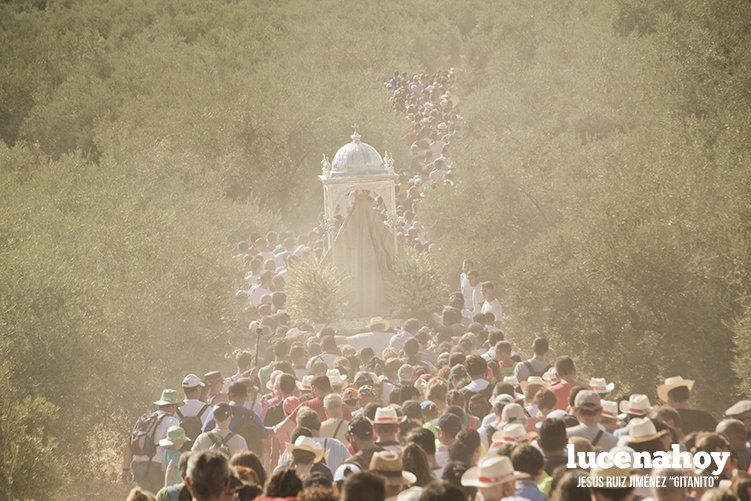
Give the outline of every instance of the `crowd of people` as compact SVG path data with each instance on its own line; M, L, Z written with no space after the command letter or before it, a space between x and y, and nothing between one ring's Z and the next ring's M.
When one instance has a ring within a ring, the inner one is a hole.
M502 308L493 283L483 278L471 260L464 260L455 292L450 294L443 309L431 318L393 322L380 317L371 318L361 333L339 332L332 327L292 321L286 310L285 286L295 261L310 253L320 258L325 252L325 228L323 224L306 234L259 232L237 246L237 296L245 305L251 329L234 357L235 368L221 367L203 374L187 373L179 384L169 385L135 423L123 457L122 480L138 484L130 493L130 500L359 500L483 501L516 498L539 501L658 499L662 501L748 499L751 495L751 449L751 401L743 400L726 410L720 420L691 405L694 381L676 375L645 394L623 394L607 377L607 364L596 374L581 375L572 356L552 357L548 340L539 337L528 346L516 346L505 337ZM413 217L426 188L451 181L453 168L447 157L449 141L458 134L457 99L452 95L453 71L408 76L397 72L387 84L393 107L412 122L409 144L412 163L399 174L398 192L399 242L423 250L431 250ZM688 453L727 451L731 458L718 474L711 465L703 470L622 467L614 470L568 461L568 446L576 452L629 451L651 455L670 450L674 443ZM590 480L612 475L642 478L658 475L670 480L660 487L604 486ZM711 475L714 485L688 488L684 479Z
M451 294L440 316L430 321L409 319L397 326L378 316L369 320L367 331L345 336L329 327L290 323L283 292L274 290L279 268L271 275L260 274L247 292L249 304L256 312L247 344L252 347L257 333L265 340L258 350L239 350L232 374L220 370L184 376L180 390L166 389L134 426L123 464L123 478L137 482L130 499L159 499L231 500L270 499L329 500L495 500L510 497L532 500L607 499L749 499L751 455L751 401L741 401L729 408L719 422L709 413L690 405L694 381L674 375L649 394L621 395L603 373L583 377L571 356L550 357L549 341L538 337L530 347L515 346L505 338L499 301L490 282L482 282L470 259L464 261L458 290ZM577 451L633 451L651 454L670 450L673 443L689 453L727 451L731 457L718 475L713 471L624 469L614 472L632 477L662 475L673 482L659 488L583 486L582 480L615 473L567 463L567 444ZM688 488L681 480L698 475L714 475L714 488ZM295 253L307 244L298 240L288 245L279 242L272 251Z

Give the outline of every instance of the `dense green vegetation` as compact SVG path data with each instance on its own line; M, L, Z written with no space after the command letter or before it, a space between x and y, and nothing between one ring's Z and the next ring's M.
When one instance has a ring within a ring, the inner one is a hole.
M344 143L356 122L365 140L404 163L406 123L390 111L382 83L393 70L416 71L455 66L467 133L450 151L458 167L456 188L431 192L418 215L441 250L435 256L452 277L462 257L473 256L484 274L502 287L510 337L525 346L534 335L548 335L560 352L573 353L587 371L606 362L620 386L651 392L657 379L676 373L698 377L697 391L702 402L719 409L731 399L734 388L750 388L751 337L742 318L749 284L748 192L751 172L751 5L741 0L541 2L415 1L396 4L339 1L274 3L249 1L166 0L160 1L10 1L0 5L0 352L0 497L44 499L72 486L99 498L120 467L110 446L166 382L175 385L187 367L200 371L223 363L229 332L243 336L231 287L234 267L228 257L236 240L255 228L310 228L320 208L319 158ZM738 349L735 377L729 363L736 341Z

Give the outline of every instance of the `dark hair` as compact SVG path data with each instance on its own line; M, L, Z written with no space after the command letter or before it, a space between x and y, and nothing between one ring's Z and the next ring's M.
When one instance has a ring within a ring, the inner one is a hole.
M285 358L289 355L291 349L290 344L287 340L279 340L274 344L273 351L275 357L280 359Z
M575 399L577 394L581 391L585 389L585 387L577 385L571 388L568 398L568 403L569 407L574 408L575 406Z
M588 487L579 487L579 478L588 476L586 471L578 469L567 470L564 464L554 470L550 497L551 501L591 501L591 496Z
M481 443L479 433L475 430L463 430L456 435L456 440L449 448L449 461L457 461L466 464L468 467L473 465L472 457L476 450L480 447Z
M381 501L385 499L386 495L386 487L384 477L368 471L363 471L347 476L342 486L341 497L341 501L352 501L356 499L364 501Z
M274 473L269 480L265 492L266 497L279 498L296 497L298 493L302 490L302 481L297 475L294 469L290 468L285 468Z
M331 487L315 484L315 485L307 487L297 496L297 501L337 501L339 498ZM304 484L313 479L316 481L328 480L322 475L315 474L305 480Z
M522 445L517 447L512 451L511 458L514 468L514 470L534 476L538 474L544 467L544 459L541 452L536 448L530 445Z
M414 443L421 447L427 455L435 455L436 451L435 436L433 432L425 428L419 428L414 430L408 435L407 440L408 443Z
M250 451L246 451L244 452L240 452L234 455L230 460L230 465L235 466L241 466L246 467L254 471L258 477L259 485L265 485L267 478L267 473L261 461L256 454Z
M544 354L549 351L549 347L548 340L544 338L536 338L533 342L533 351L536 355L540 355Z
M680 414L673 408L665 405L656 408L651 412L649 417L656 420L660 420L667 423L668 420L672 421L678 429L682 429L682 420Z
M460 489L472 500L476 491L476 488L462 486L461 481L462 475L470 468L462 462L449 461L444 468L441 479Z
M277 382L280 390L284 395L288 395L294 392L296 385L296 380L294 376L290 374L285 373L277 376Z
M487 372L487 363L485 359L478 355L472 354L467 357L464 364L468 372L471 377L484 377Z
M538 408L545 409L553 409L557 402L557 398L555 394L550 390L546 389L538 392L535 396L535 400L537 404Z
M313 378L311 382L311 387L315 388L322 392L331 392L332 390L331 384L329 378L325 375L318 375Z
M221 452L210 450L191 455L188 462L186 478L190 483L191 491L198 495L197 497L212 497L217 496L225 490L230 480L230 471L227 457Z
M292 449L291 453L294 465L305 465L312 464L315 459L316 455L315 453L310 451L298 449Z
M684 386L679 386L681 387L674 388L668 392L668 400L681 403L688 401L690 396L690 391L688 387Z
M567 441L567 435L565 423L562 420L553 418L547 418L541 423L539 443L541 449L546 452L550 452L563 450L565 448Z
M466 501L467 497L464 491L458 487L446 481L434 481L424 488L420 497L420 501Z
M290 436L290 443L294 443L300 436L311 437L312 439L312 433L310 429L303 427L299 426L293 430Z
M320 430L321 426L321 421L320 417L317 412L316 412L311 409L302 409L298 412L297 419L297 426L304 427L310 430Z
M567 376L572 374L576 370L575 365L573 361L570 357L566 356L562 356L557 359L555 363L555 370L559 376Z
M429 463L425 452L420 446L415 443L408 443L402 450L401 454L403 465L403 469L412 473L416 476L416 480L415 485L422 487L430 483L432 479L432 475Z

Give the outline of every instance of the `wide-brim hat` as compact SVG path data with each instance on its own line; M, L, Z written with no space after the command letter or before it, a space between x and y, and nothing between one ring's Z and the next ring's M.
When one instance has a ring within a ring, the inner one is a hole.
M382 325L383 326L383 330L388 330L390 327L390 323L386 320L379 316L376 316L371 318L368 323L368 328L371 329L378 325Z
M525 478L529 478L529 475L521 472L515 471L509 458L504 456L494 456L481 460L479 464L468 469L461 477L461 485L471 487L482 488L486 488L507 482Z
M651 419L647 418L633 418L628 425L628 434L624 438L627 443L640 443L653 440L663 436L668 432L667 430L657 431L655 426Z
M589 386L593 392L594 391L599 394L606 394L612 392L616 386L613 382L607 383L604 378L590 378Z
M187 442L193 441L185 435L185 431L182 427L178 426L170 426L167 432L167 436L159 441L159 446L166 447L176 445L181 445Z
M538 385L544 388L550 387L550 383L546 381L541 377L535 376L531 376L525 381L520 382L519 385L521 387L522 391L526 391L527 387L531 385Z
M413 473L408 471L404 471L402 461L398 453L386 450L384 451L376 452L371 459L369 470L375 473L379 474L385 478L387 484L392 485L411 485L415 483L417 479Z
M674 376L666 379L663 385L658 386L657 391L657 395L660 400L664 402L668 402L668 393L672 390L676 388L683 387L687 387L689 391L693 388L695 382L694 380L684 379L680 376Z
M617 415L619 419L625 419L629 416L639 416L639 417L647 415L652 409L648 398L646 395L634 394L628 400L621 401L619 404L619 409L621 414Z
M161 406L170 405L183 406L184 402L178 395L177 391L173 389L164 389L159 400L153 402L154 405Z
M314 463L320 462L324 458L325 452L322 446L315 442L314 438L303 436L299 436L294 443L286 443L285 445L286 451L292 454L294 450L300 450L309 452L315 454Z
M305 375L301 381L296 381L297 387L301 390L310 390L311 388L312 381L314 377L315 376L309 375Z

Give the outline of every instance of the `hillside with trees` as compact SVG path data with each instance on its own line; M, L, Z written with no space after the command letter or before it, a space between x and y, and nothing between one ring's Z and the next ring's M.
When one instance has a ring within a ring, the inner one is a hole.
M49 499L72 493L100 499L115 495L120 450L129 426L167 380L178 381L187 365L206 371L221 363L248 331L233 291L233 246L252 230L311 228L320 213L319 157L345 143L355 122L370 143L394 152L396 164L407 162L406 123L391 111L383 84L392 72L455 68L465 130L450 152L457 167L456 186L430 191L419 212L444 273L454 281L461 259L470 255L502 291L508 337L523 348L537 335L548 336L557 351L576 355L585 372L606 361L621 389L652 392L656 381L674 373L697 378L697 397L715 411L751 387L749 187L751 172L751 4L743 0L500 2L428 0L394 3L333 1L276 3L252 1L164 0L160 2L35 0L0 3L0 421L0 499Z

